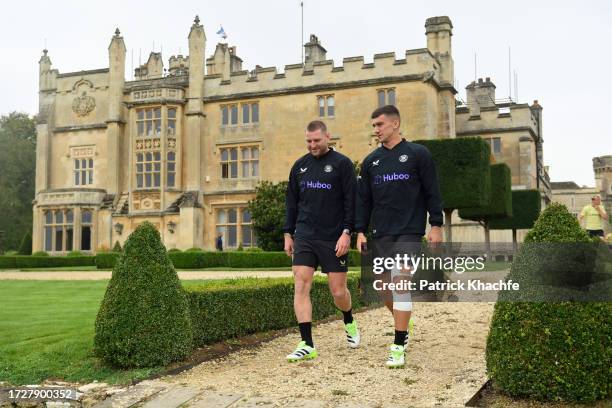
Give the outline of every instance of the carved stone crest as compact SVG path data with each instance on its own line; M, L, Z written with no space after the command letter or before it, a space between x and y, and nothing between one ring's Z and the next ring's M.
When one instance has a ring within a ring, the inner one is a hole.
M88 96L84 90L80 96L76 97L73 101L72 108L75 113L79 116L87 116L96 106L95 100L92 96Z

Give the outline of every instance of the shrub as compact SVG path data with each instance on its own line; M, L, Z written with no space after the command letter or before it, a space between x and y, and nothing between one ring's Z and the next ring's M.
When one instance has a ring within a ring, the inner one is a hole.
M116 252L98 252L95 258L95 264L98 269L112 269L115 265L117 261L121 254Z
M32 237L29 231L24 236L19 247L18 254L21 255L31 255L32 253Z
M14 256L0 256L0 269L14 269L17 267L16 264L16 257Z
M66 255L69 257L83 256L83 253L79 251L71 251Z
M194 248L190 248L185 251L186 252L202 252L202 249L197 247L192 247Z
M49 255L42 256L33 255L29 256L15 256L16 268L35 268L58 267L90 266L93 266L95 262L95 257L86 255L76 256L47 256Z
M180 249L176 248L172 248L168 250L168 253L170 253L183 252Z
M292 278L260 279L249 278L229 280L201 285L189 285L185 288L188 295L195 345L199 346L217 341L264 331L291 327L296 325L293 303L293 282ZM337 312L329 291L326 279L316 277L311 290L311 297L313 305L313 320L322 319ZM348 286L353 299L353 308L359 307L359 277L351 274L348 278Z
M159 233L151 223L143 222L130 236L115 267L97 316L95 327L94 350L96 355L111 365L125 368L130 367L146 367L164 365L184 358L192 351L192 335L187 298L160 238Z
M268 267L272 268L279 267L291 267L291 259L283 252L241 252L235 251L237 252L228 252L228 266L234 268L259 268Z
M248 207L252 220L252 227L257 237L257 244L265 251L278 251L282 250L284 246L283 227L285 220L285 198L287 187L287 182L285 181L275 184L268 181L262 181L256 188L256 197L248 203Z
M263 249L258 247L250 247L245 249L246 252L263 252Z
M122 248L120 243L118 242L120 241L116 241L113 247L112 251L115 252L122 252Z
M49 254L47 252L43 251L37 251L32 254L32 256L39 256L37 257L45 256L49 256Z
M549 400L590 401L610 397L612 354L612 302L509 302L519 296L508 292L500 292L500 297L495 307L486 348L486 360L487 370L496 387L513 396ZM532 252L535 243L573 243L581 252L590 240L586 233L582 231L574 217L561 204L552 204L542 213L525 239L525 243L513 264L508 278L520 283L537 282L542 279L539 275L543 264L555 263L559 257L566 257L564 253L546 257L546 254ZM582 268L587 271L591 267L583 252L570 260L583 259ZM552 295L569 289L561 287L557 290L550 290ZM565 279L561 273L559 279Z

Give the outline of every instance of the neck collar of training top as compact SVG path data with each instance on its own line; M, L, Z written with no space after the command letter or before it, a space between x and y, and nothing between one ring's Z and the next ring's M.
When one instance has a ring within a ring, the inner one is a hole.
M381 142L381 147L388 151L392 151L393 150L398 146L404 143L406 143L406 139L405 138L401 138L400 142L399 142L394 146L392 148L388 148L382 143Z

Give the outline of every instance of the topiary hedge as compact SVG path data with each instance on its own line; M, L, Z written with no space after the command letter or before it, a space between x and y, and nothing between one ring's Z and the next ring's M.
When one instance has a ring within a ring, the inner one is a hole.
M294 283L292 278L262 279L245 279L225 280L217 283L209 282L202 285L186 285L185 289L189 299L192 327L195 345L197 346L253 333L296 326L295 314L293 306ZM337 312L325 278L316 277L311 290L311 298L313 306L313 320L320 320ZM352 296L354 309L360 306L359 297L359 277L350 273L348 277L348 287Z
M193 343L188 301L174 268L160 239L159 233L151 223L143 221L129 237L124 247L124 251L115 266L96 319L95 327L94 348L95 354L107 363L121 368L136 367L146 367L162 365L185 358L191 352Z
M486 348L486 359L487 371L496 387L512 396L533 398L541 400L589 401L611 397L612 378L612 302L517 302L524 294L501 292L495 307ZM523 284L538 283L542 280L541 274L542 266L574 252L576 256L569 256L575 271L588 273L592 267L588 252L589 238L565 207L559 204L551 204L541 215L527 236L507 278ZM557 245L565 245L563 253L555 253L547 249L549 244L543 244L544 252L536 253L533 249L540 243L553 243ZM549 292L544 295L560 295L573 289L561 284L557 287L547 286ZM568 277L563 273L559 273L559 283ZM545 279L551 279L555 275L549 274ZM549 286L555 282L546 282Z
M112 269L122 254L118 252L98 252L95 257L95 264L98 269Z

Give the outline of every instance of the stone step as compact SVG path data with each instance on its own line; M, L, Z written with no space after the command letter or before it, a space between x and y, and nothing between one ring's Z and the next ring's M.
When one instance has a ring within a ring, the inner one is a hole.
M174 408L194 398L194 397L202 392L202 390L194 387L183 386L179 385L179 386L172 387L165 391L160 392L142 406L142 408Z
M157 385L143 384L142 383L122 392L118 393L107 399L93 406L93 408L128 408L145 399L167 388L161 385L155 384Z

